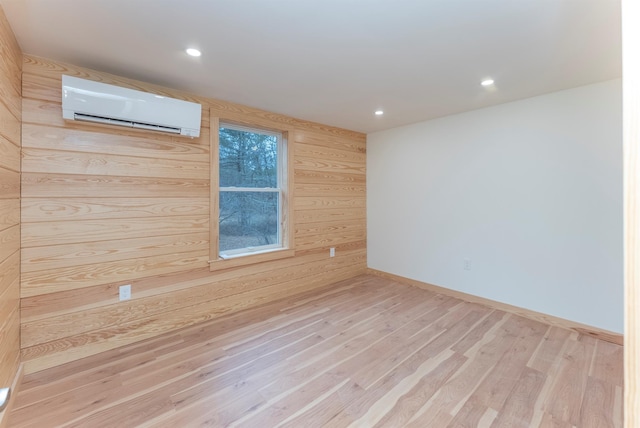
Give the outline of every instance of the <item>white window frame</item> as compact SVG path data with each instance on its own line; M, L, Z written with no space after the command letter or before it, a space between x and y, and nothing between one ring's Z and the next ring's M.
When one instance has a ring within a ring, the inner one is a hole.
M209 266L212 271L285 258L294 256L293 239L293 208L290 202L293 187L291 177L293 172L292 155L292 148L287 137L293 133L289 130L249 123L228 118L216 117L212 115L210 119L211 159L211 211L210 222L211 238ZM223 251L219 252L219 194L224 191L259 192L279 192L279 214L278 231L279 243L268 245ZM278 140L278 167L277 188L219 187L219 134L220 128L227 128L276 136Z

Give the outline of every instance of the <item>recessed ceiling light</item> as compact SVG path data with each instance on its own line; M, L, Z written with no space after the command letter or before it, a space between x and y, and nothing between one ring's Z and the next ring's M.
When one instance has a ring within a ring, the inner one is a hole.
M490 86L494 84L494 80L489 78L484 80L481 83L481 85L485 87Z
M201 55L201 51L197 50L199 49L192 48L188 48L187 50L186 48L186 53L191 56L196 57L202 56Z
M374 113L375 115L380 116L384 114L384 111L382 110L376 110Z

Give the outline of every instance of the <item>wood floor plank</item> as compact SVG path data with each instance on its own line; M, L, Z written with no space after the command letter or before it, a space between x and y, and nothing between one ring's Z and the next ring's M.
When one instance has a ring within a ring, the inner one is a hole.
M513 322L503 324L500 335L496 335L491 341L484 343L475 355L466 362L463 366L434 396L423 408L418 411L413 425L423 424L421 426L437 426L447 420L442 426L448 425L450 421L444 414L454 415L454 408L459 410L480 384L496 365L501 357L512 348L522 328L511 317L507 318Z
M217 403L214 407L209 400L203 400L181 412L174 412L169 415L165 415L140 425L140 427L153 427L158 428L175 427L202 426L225 427L230 425L234 421L241 418L248 412L260 405L264 402L264 398L249 386L246 386L243 391L236 387L232 392L232 398L222 403Z
M425 328L410 338L402 338L403 342L398 346L388 347L385 353L380 351L376 353L376 358L368 364L355 371L352 377L360 385L366 389L371 388L379 380L400 364L433 340L437 340L442 327L438 325L438 321L449 319L458 318L457 313L453 313L450 317L442 317L431 326ZM483 314L476 311L472 311L457 322L455 326L450 328L450 333L455 336L459 334L463 331L468 331L471 326L476 323L482 318ZM387 345L386 340L384 345Z
M536 321L522 319L520 336L506 352L501 357L479 386L474 392L472 396L484 406L482 414L490 407L497 410L502 408L506 399L507 399L521 377L521 372L542 338L548 327L545 325ZM455 409L454 413L459 413Z
M597 341L593 362L590 372L590 375L597 379L608 382L616 382L615 385L622 386L621 380L623 379L622 367L617 363L622 357L623 348L607 342L601 341Z
M468 359L461 354L455 353L448 358L440 363L435 369L425 376L420 379L411 390L407 392L397 400L392 408L388 410L384 416L377 422L376 427L393 426L404 426L411 418L433 395L465 362Z
M531 406L543 386L545 378L544 374L536 370L525 367L505 403L491 427L494 428L513 428L520 427L525 428L530 427L534 411L534 406Z
M579 340L571 344L570 347L563 357L562 368L555 381L555 385L553 390L547 399L546 410L557 419L567 422L573 425L579 425L583 398L588 376L589 369L593 358L593 353L597 340L587 336L581 336Z
M451 349L462 354L463 354L476 344L477 344L479 340L487 334L492 327L493 327L505 317L506 313L502 311L495 310L480 323L472 329L457 343Z
M549 413L545 413L541 421L540 425L537 426L540 428L575 428L575 426L570 424L570 423L556 418Z
M288 428L311 427L325 427L330 420L345 409L345 407L357 397L367 393L353 381L342 384L339 388L328 395L325 399L314 405L306 406L310 408L304 408L286 420L282 422L281 426Z
M331 372L327 372L315 378L301 387L290 390L283 391L279 394L272 397L264 397L266 401L266 406L245 418L242 418L230 425L232 427L254 427L259 425L275 427L287 422L329 396L348 383L350 379L341 377L339 373Z
M447 351L439 354L435 357L424 362L410 375L404 378L371 406L364 415L354 422L353 426L368 427L375 425L382 418L393 408L399 399L410 391L426 376L438 368L440 364L456 354L451 351Z
M95 427L102 426L106 427L108 426L124 428L131 427L137 427L142 423L149 419L165 413L173 408L170 398L163 394L159 394L155 392L140 396L128 401L122 405L118 406L118 412L114 412L110 407L97 412L86 418L83 418L75 422L65 425L66 428L80 428L90 426Z
M615 385L606 381L589 377L585 389L585 397L583 405L581 406L580 423L580 428L614 427L614 411L613 411L615 400Z
M547 332L539 347L532 356L528 364L529 367L543 372L547 372L555 361L571 332L567 330L555 327L551 327Z
M12 427L190 427L195 426L266 427L480 427L484 428L515 427L622 427L622 347L547 324L373 276L365 275L223 317L25 376L8 421Z

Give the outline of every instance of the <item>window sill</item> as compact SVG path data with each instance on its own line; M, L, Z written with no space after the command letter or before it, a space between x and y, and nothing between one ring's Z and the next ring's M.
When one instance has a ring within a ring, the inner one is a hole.
M294 249L280 248L254 254L246 253L232 256L228 256L225 259L221 258L209 261L210 271L217 271L222 270L259 263L293 257L295 253Z

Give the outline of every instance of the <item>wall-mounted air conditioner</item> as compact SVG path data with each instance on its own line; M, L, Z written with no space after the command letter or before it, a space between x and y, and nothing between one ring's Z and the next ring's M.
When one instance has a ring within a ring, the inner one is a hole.
M79 120L172 133L192 137L199 137L201 120L201 104L190 102L130 89L69 76L62 75L62 96L63 118L70 120Z

